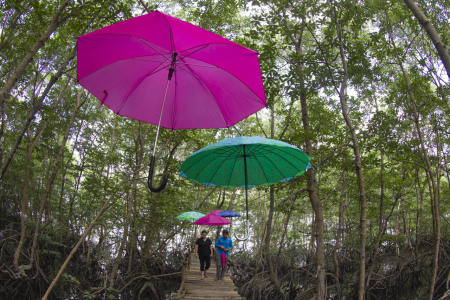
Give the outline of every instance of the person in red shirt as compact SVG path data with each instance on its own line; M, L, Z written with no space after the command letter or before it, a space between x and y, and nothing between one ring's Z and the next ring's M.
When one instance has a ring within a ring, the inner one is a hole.
M201 280L203 280L207 277L206 273L207 271L210 267L211 257L213 257L213 249L212 242L207 236L207 232L208 231L204 230L201 233L201 237L196 241L195 246L195 253L196 257L199 257L200 261L200 267L201 273L202 275Z

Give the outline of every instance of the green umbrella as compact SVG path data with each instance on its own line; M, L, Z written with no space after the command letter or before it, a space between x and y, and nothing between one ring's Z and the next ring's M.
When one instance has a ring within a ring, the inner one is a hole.
M311 167L310 162L311 158L304 153L301 149L287 143L276 140L259 137L249 137L242 136L235 138L231 138L222 140L217 143L207 146L189 156L182 164L179 168L181 170L180 176L185 177L194 182L198 182L208 186L220 186L225 188L244 187L246 192L247 225L248 223L248 202L247 189L258 185L269 186L278 182L286 182L295 177L301 176L307 169Z
M199 212L193 211L188 211L190 212L185 212L177 216L176 218L180 220L186 220L195 221L200 218L206 215L204 214Z

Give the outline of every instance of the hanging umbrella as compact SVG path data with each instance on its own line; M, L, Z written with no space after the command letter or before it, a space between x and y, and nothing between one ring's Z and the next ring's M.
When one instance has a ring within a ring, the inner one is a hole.
M193 211L188 211L190 212L185 212L181 214L176 217L177 219L182 220L194 221L206 215L204 214L199 212ZM193 235L194 237L197 231L197 229L196 226Z
M215 215L227 218L241 217L242 216L238 213L234 211L229 210L225 210L218 213ZM230 232L232 231L232 227L233 223L232 222L232 218L230 221Z
M77 44L77 81L100 100L100 105L106 105L116 114L153 124L158 126L155 139L148 178L148 187L155 192L161 191L167 182L166 174L159 188L152 187L156 148L160 126L170 129L227 128L233 125L266 106L266 102L257 53L251 50L206 30L157 11L114 24L79 37Z
M230 221L222 217L211 214L209 214L205 216L200 218L193 223L193 224L200 225L205 225L214 226L225 225L230 224Z
M238 217L242 216L238 213L233 211L227 210L223 211L222 211L216 214L217 216L226 217L224 218L229 217Z
M194 221L206 215L204 214L199 212L193 211L188 211L190 212L185 212L177 216L176 218L180 220L187 220Z
M220 186L226 188L245 187L247 222L247 234L248 232L248 193L247 189L257 185L269 186L278 182L285 182L302 175L307 169L311 167L310 162L311 158L304 153L301 149L287 143L271 139L260 137L242 137L224 139L214 144L207 146L192 154L184 161L180 167L180 176L188 178L192 181L208 185Z

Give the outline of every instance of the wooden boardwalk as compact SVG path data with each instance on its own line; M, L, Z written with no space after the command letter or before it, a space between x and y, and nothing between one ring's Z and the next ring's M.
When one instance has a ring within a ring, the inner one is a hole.
M215 259L211 258L211 264L210 268L207 272L208 277L201 281L201 276L199 259L195 257L195 255L191 254L190 261L190 265L186 272L186 279L183 293L179 299L197 299L201 300L205 299L212 300L238 300L247 299L238 295L237 289L230 277L226 274L223 281L215 281L216 270Z

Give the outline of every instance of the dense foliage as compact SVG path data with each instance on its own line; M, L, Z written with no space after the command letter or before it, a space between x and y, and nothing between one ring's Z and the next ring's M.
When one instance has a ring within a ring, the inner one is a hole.
M0 299L36 299L48 292L48 298L110 299L162 299L178 288L183 259L195 230L189 222L182 222L174 218L184 211L226 209L244 212L245 198L242 189L227 190L194 184L178 176L178 167L189 154L220 139L240 135L263 136L288 142L302 149L311 149L313 169L303 176L271 187L256 187L250 190L250 240L236 243L233 277L242 295L252 299L363 299L443 299L450 294L450 172L449 73L430 38L406 4L400 1L365 0L319 1L264 0L246 1L216 0L128 1L116 0L6 1L0 1L0 87ZM169 174L169 184L160 194L151 193L145 185L156 126L114 115L76 82L76 44L77 36L144 13L157 9L195 24L258 51L268 106L237 124L235 129L161 130L157 166L157 183L163 172ZM447 49L450 39L449 2L429 0L415 3L425 14ZM244 234L246 223L235 218L232 230L240 235Z

